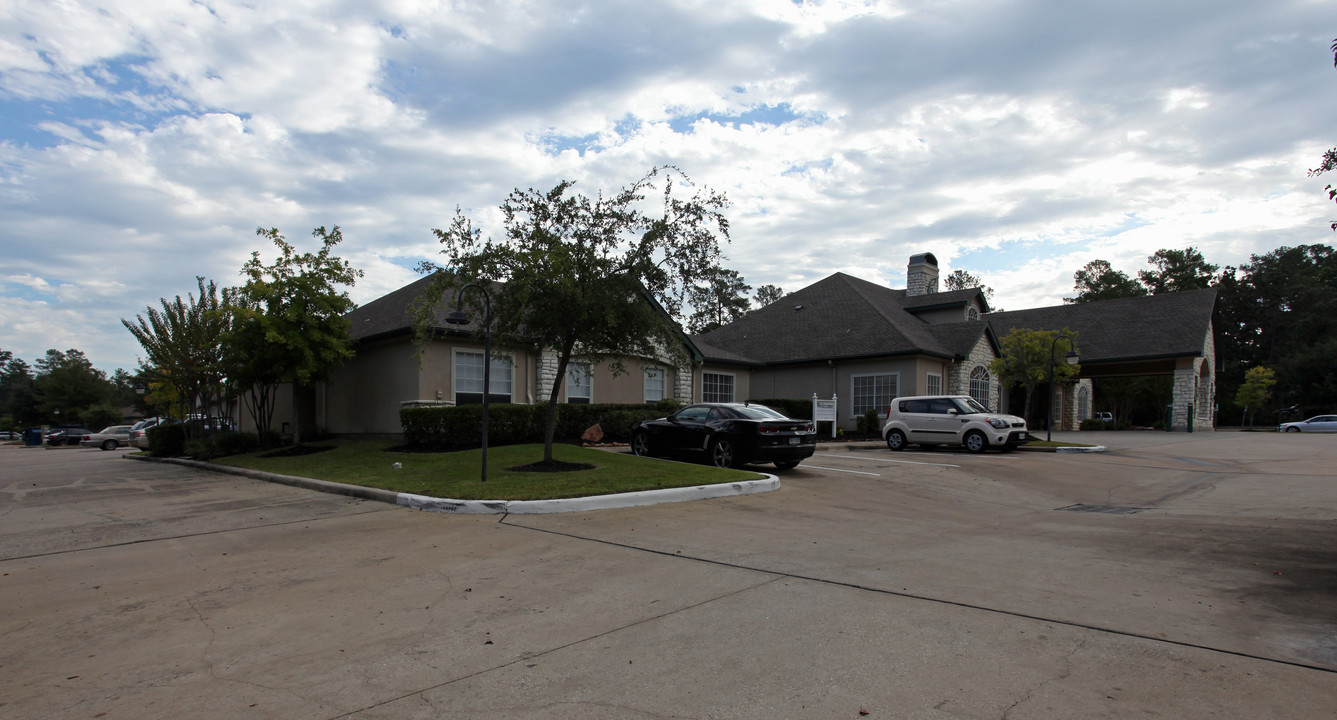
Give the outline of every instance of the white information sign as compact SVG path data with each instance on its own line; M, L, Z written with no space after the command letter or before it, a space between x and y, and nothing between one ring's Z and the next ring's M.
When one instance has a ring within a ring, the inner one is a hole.
M837 404L837 397L833 395L830 400L820 399L814 393L812 416L814 422L831 422L831 435L834 439L837 435L836 425L838 417Z

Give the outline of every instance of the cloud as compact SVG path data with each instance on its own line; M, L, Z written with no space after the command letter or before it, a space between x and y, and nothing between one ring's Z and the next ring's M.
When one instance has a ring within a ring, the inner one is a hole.
M1327 121L1333 81L1328 19L1316 3L1230 0L1202 9L1182 4L952 0L927 5L898 2L535 2L205 3L119 5L17 0L0 13L0 237L7 249L0 342L27 358L72 340L104 368L133 363L134 343L118 321L194 287L197 274L229 284L259 242L255 227L276 227L302 248L312 227L341 225L346 239L339 251L367 273L351 293L363 303L416 278L411 269L439 249L430 229L447 225L458 207L493 235L501 233L497 206L512 188L547 188L568 177L586 194L622 186L657 164L671 163L732 199L730 262L752 285L777 284L791 291L838 270L897 285L909 255L925 251L982 277L1008 309L1060 302L1076 269L1099 256L1132 273L1158 248L1197 245L1211 263L1236 264L1283 244L1331 242L1322 180L1304 176L1334 139ZM60 325L11 319L10 310L61 319Z

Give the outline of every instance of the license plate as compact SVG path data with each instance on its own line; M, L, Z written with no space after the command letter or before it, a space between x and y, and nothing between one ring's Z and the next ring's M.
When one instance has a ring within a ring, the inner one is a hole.
M796 445L800 444L800 438L796 437L793 437L789 438L789 444L792 445Z
M1027 433L1023 432L1019 433L1018 434L1018 439L1021 440L1026 440L1027 438Z

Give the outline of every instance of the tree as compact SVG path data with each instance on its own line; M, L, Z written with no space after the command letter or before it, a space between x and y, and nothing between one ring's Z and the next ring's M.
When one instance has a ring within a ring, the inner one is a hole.
M697 334L708 332L736 320L747 312L749 308L747 294L752 289L736 271L721 268L717 268L715 273L703 282L690 288L687 300L694 310L686 323L690 332Z
M642 178L611 195L591 198L573 191L574 182L564 180L547 192L515 189L502 205L505 235L501 240L486 239L459 210L449 229L433 231L443 246L444 266L455 272L438 274L416 307L414 322L420 346L432 336L431 315L447 292L454 292L466 281L493 282L492 314L496 334L555 352L558 363L555 377L564 378L573 355L596 361L612 358L614 371L624 370L617 358L628 356L657 357L670 352L680 361L683 355L680 331L671 318L680 314L689 289L719 276L720 238L728 239L728 223L723 212L729 203L723 194L694 186L680 169L657 166ZM545 424L544 463L550 463L561 382L552 386ZM439 268L425 262L420 270L433 272ZM659 193L658 202L648 202L652 192ZM477 293L467 297L476 309Z
M787 294L781 287L774 285L768 284L758 287L756 290L754 301L757 308L764 307L780 300Z
M1138 272L1138 279L1150 294L1157 294L1210 288L1214 281L1218 266L1207 263L1199 251L1191 246L1183 250L1160 249L1146 259L1156 268L1152 270L1142 270Z
M1068 365L1062 357L1055 356L1056 339L1063 335L1075 338L1077 333L1066 328L1061 331L1047 331L1022 328L1015 328L1000 339L1001 356L991 362L990 371L1005 385L1022 385L1025 390L1025 401L1023 417L1029 418L1033 390L1039 385L1049 382L1052 372L1055 383L1076 377L1080 372L1080 365ZM1077 350L1073 340L1073 350Z
M161 309L149 307L144 315L137 315L135 324L122 318L122 323L139 342L146 355L141 361L141 375L149 379L150 394L145 399L151 406L173 408L170 412L187 415L196 412L208 414L222 393L225 373L222 363L222 341L229 329L229 318L222 312L219 291L216 283L197 276L198 296L189 293L184 301L179 295L172 300L160 299Z
M343 286L352 286L363 273L332 252L343 239L338 225L327 231L322 225L311 232L322 244L317 253L299 253L276 228L255 230L257 235L268 239L279 249L279 255L271 264L265 265L256 250L241 271L247 282L226 294L231 328L226 339L226 362L233 385L239 390L261 436L270 433L276 388L283 382L292 383L294 416L294 444L302 444L299 389L326 378L331 371L352 355L348 315L355 307Z
M1253 408L1255 417L1258 408L1262 406L1271 395L1271 389L1276 381L1274 371L1263 366L1258 366L1246 371L1245 382L1240 386L1235 398L1235 404L1243 408L1247 420L1249 408Z
M41 422L42 418L37 408L35 392L35 381L30 366L20 358L15 358L11 351L0 351L0 409L0 415L8 418L10 423L16 427L26 426Z
M962 269L958 269L946 276L944 286L949 291L977 288L982 292L988 302L992 303L994 293L993 289L983 284L980 278Z
M1074 289L1078 290L1077 296L1072 298L1064 298L1064 303L1073 304L1118 298L1142 296L1148 294L1142 285L1122 271L1114 270L1108 261L1098 259L1090 262L1074 274Z
M43 359L36 360L36 374L34 380L34 390L39 413L43 416L64 424L74 424L88 420L84 417L90 408L107 402L111 394L111 386L103 372L95 368L82 351L73 348L64 352L50 348Z
M1326 151L1318 168L1310 169L1308 175L1314 177L1333 170L1337 167L1337 148L1333 148ZM1333 185L1329 184L1325 189L1328 195L1330 200L1337 202L1337 189L1334 189ZM1334 67L1337 67L1337 40L1335 40L1330 48L1334 54ZM1333 221L1330 225L1333 230L1337 232L1337 221Z

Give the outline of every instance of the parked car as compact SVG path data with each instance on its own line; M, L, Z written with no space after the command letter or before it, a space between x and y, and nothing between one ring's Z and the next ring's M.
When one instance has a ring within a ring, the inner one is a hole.
M992 447L1008 452L1030 439L1025 420L1013 415L992 412L970 396L954 396L940 395L895 398L890 405L882 433L889 449L896 451L903 450L909 443L963 445L969 452L980 453Z
M123 445L129 445L131 425L114 425L105 428L97 433L90 433L83 435L79 443L82 447L98 447L104 450L114 450Z
M1113 423L1114 419L1112 413L1108 412L1097 412L1093 414L1093 419L1095 419L1107 423Z
M61 426L48 432L45 438L46 443L51 446L72 445L78 445L83 435L89 433L89 430L80 426Z
M751 462L772 462L780 470L792 469L815 452L816 444L815 426L811 421L792 419L766 406L746 403L700 403L687 406L666 417L642 422L633 431L631 446L634 454L641 456L676 456L707 461L719 467L728 467Z
M130 432L129 443L132 446L141 449L148 449L149 445L147 434L148 429L156 425L171 422L179 422L170 418L162 417L151 417L140 421L133 425Z
M1301 421L1283 423L1278 427L1278 431L1285 432L1337 432L1337 415L1320 415Z

